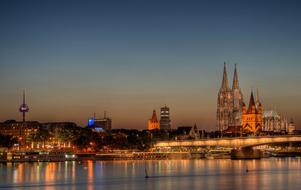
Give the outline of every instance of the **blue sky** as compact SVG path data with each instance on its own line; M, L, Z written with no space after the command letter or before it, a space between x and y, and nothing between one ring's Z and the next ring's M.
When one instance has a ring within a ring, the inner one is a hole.
M0 121L12 118L21 119L21 115L17 111L21 98L22 89L26 88L30 110L27 119L43 121L74 121L83 126L95 111L100 117L105 109L113 120L113 127L146 128L147 119L151 116L153 108L159 110L160 106L168 105L171 109L173 127L196 124L201 128L214 129L215 125L216 104L217 92L221 82L223 64L226 60L231 83L234 63L238 65L239 78L244 97L247 103L251 89L259 88L260 93L265 109L274 109L301 124L300 110L296 103L301 95L300 61L301 39L300 11L301 5L298 1L158 1L70 1L66 0L54 1L10 1L2 0L0 4L0 86L1 106Z

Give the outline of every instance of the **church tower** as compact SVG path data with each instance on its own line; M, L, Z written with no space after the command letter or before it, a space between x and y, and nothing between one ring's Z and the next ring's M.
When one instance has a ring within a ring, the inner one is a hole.
M222 131L226 130L228 127L232 122L231 115L232 117L233 107L233 103L232 92L230 88L229 89L228 78L226 68L226 63L224 63L223 77L222 82L221 88L219 89L217 101L217 130Z
M243 108L242 123L243 121L242 129L244 133L252 133L254 134L258 132L262 131L262 107L261 102L257 107L254 99L253 92L251 92L250 100L248 109L247 110L245 104Z
M157 118L156 112L157 111L153 110L152 118L148 120L148 130L151 130L160 129L160 124Z
M233 79L232 91L233 103L233 112L231 118L232 118L232 122L229 124L232 126L240 126L242 125L242 121L241 119L242 115L243 97L241 90L239 86L238 74L237 72L236 63L235 65Z

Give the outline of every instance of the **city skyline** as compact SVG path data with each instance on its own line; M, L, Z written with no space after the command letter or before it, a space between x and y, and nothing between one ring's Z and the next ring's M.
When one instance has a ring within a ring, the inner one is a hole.
M79 123L82 127L88 126L89 119L91 118L91 114L89 117L87 117L85 121L81 122L74 121L70 120L67 120L67 121ZM185 122L187 123L183 123L176 125L172 125L172 128L177 128L178 126L185 125L193 125L192 122ZM117 128L132 128L143 129L147 129L147 123L145 126L139 127L114 127ZM204 129L214 130L218 129L216 128L217 126L216 125L212 127L202 127ZM280 111L273 107L269 107L265 109L268 111L272 110L275 111ZM290 120L290 119L294 120L294 118L283 114L282 112L278 112L285 117ZM42 119L42 122L47 122L62 121L66 121L64 120L45 120L43 121ZM101 116L102 114L98 112L94 112L93 115L94 119L96 117L96 113L98 113L97 117L98 116ZM25 95L25 90L23 90L22 99L23 97L23 104L20 105L23 105L25 101L24 97ZM17 121L20 119L12 118L7 118L7 120L12 119L16 119ZM230 73L226 72L226 75L231 76ZM223 80L222 78L221 82L222 86L224 82ZM224 61L224 69L225 69L226 64ZM255 90L251 88L251 92L253 92ZM153 108L153 111L157 110L157 109L157 108ZM227 84L231 84L232 81L230 79L230 83ZM108 111L104 111L105 116L106 114L106 112ZM235 67L236 67L236 63L234 69L237 71ZM257 88L257 92L258 94L258 90ZM160 108L159 107L158 110L160 110ZM24 117L22 114L22 118ZM41 120L37 120L35 121L39 121ZM222 71L224 72L226 70ZM234 70L233 74L235 72ZM225 73L223 73L224 76ZM246 98L246 96L243 97ZM161 108L163 107L161 106L160 106ZM111 114L110 118L112 116ZM164 106L166 106L165 104ZM33 120L35 120L34 118ZM201 125L202 126L202 122ZM118 124L118 121L117 122Z
M54 3L33 1L23 3L19 1L14 2L2 1L0 5L0 22L4 28L0 32L0 66L1 107L0 120L12 119L21 120L22 115L17 111L22 99L22 90L26 88L26 101L31 110L26 116L28 120L47 121L73 121L82 126L87 125L88 118L95 112L99 115L106 111L113 121L113 128L129 128L146 129L148 119L153 109L159 110L164 105L170 107L173 128L183 125L192 125L196 123L200 129L216 130L216 97L222 78L223 62L227 63L229 79L233 77L234 66L236 62L244 99L248 100L251 89L259 89L264 109L272 109L294 119L298 129L301 113L296 104L301 94L299 72L301 68L300 60L301 28L299 21L301 17L299 1L230 1L226 3L219 1L191 1L183 3L179 1L147 1L143 2L131 1L125 3L119 2L95 1L71 3L67 1L54 1Z

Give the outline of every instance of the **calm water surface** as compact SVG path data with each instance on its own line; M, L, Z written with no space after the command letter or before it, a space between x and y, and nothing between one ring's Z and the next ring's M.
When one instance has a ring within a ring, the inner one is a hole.
M18 163L0 164L0 189L41 189L52 190L57 189L61 190L98 189L135 190L151 190L155 189L170 190L211 189L245 189L243 190L268 189L278 190L287 189L301 189L301 158L286 158L282 159L274 158L269 159L253 160L181 160L159 161L118 161L114 162L104 161L71 162L51 163ZM150 178L144 179L146 166ZM250 172L245 172L247 167Z

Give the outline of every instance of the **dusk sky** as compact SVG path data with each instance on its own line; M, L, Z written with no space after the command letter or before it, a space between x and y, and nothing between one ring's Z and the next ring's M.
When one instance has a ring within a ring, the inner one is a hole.
M216 129L216 108L217 94L221 84L224 60L227 64L229 80L232 86L234 64L237 63L239 79L245 101L248 105L251 89L259 89L261 100L265 110L273 109L289 118L293 118L299 129L301 122L301 74L301 1L276 0L264 1L252 1L236 0L220 1L210 0L206 1L146 0L129 1L123 0L92 1L88 0L77 1L65 0L37 1L25 0L0 0L0 121L11 119L21 120L21 114L17 111L22 99L22 90L26 88L27 100L30 110L26 119L43 122L54 121L73 121L82 126L86 125L88 119L95 112L97 116L102 117L104 110L113 121L113 128L129 128L146 129L148 120L151 116L153 108L158 112L161 106L168 105L171 110L172 127L197 124L200 129Z

